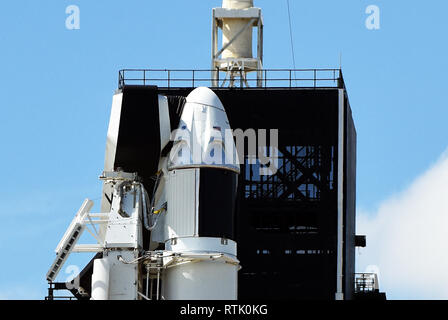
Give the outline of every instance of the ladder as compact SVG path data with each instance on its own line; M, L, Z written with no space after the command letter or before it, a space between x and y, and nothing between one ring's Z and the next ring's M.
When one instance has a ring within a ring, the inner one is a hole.
M56 248L56 257L47 274L46 277L49 282L53 282L56 277L66 261L83 232L85 228L84 220L90 211L93 205L93 200L85 199L82 205L73 219L69 227L66 231L63 237Z

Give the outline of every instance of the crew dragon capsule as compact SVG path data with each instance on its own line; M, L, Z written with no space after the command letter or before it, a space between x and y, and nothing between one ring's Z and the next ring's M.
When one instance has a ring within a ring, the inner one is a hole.
M237 188L237 180L240 170L237 152L226 113L222 103L213 91L205 87L200 87L193 90L187 97L180 119L178 128L172 132L173 145L167 159L161 159L164 181L162 189L155 196L156 208L168 204L166 213L153 231L151 240L156 243L163 242L166 250L165 255L174 254L163 262L169 266L163 274L162 289L161 293L165 299L237 299L237 274L239 266L234 238L234 211ZM172 263L167 261L180 254L184 258Z

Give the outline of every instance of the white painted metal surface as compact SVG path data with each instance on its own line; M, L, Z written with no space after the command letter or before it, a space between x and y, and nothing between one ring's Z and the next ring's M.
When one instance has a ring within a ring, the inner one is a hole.
M104 245L105 248L142 248L141 223L141 210L142 210L140 201L141 197L140 193L141 191L139 183L132 183L124 188L129 190L119 190L121 189L118 185L114 189L114 193L109 220L107 227Z
M227 169L239 173L240 170L237 151L234 142L233 137L228 119L222 103L213 91L208 88L200 87L192 91L187 97L187 101L181 116L179 128L176 130L173 147L170 153L168 165L169 170L184 168L199 167L213 167Z
M162 95L158 95L159 115L160 133L161 145L161 149L162 151L169 142L171 137L170 119L169 114L168 101L167 97Z
M165 245L166 250L180 253L185 252L192 252L192 251L200 253L203 252L210 252L221 253L231 255L236 258L237 254L237 245L235 241L229 239L225 239L208 237L187 237L183 238L179 238L174 241L167 241Z
M238 265L230 264L223 260L211 260L205 261L185 263L166 269L163 279L162 295L164 299L169 300L237 300L237 279Z
M118 92L113 95L110 117L108 129L107 133L105 153L104 171L109 172L114 170L114 164L118 139L119 128L120 124L122 103L123 99L123 92ZM101 212L109 212L111 204L106 197L106 195L111 196L113 189L111 185L106 183L103 183L102 195L100 207ZM106 225L100 225L99 228L98 236L101 242L103 242L105 238L106 229Z
M138 293L139 275L138 264L133 262L138 257L143 245L142 229L143 207L143 202L142 192L144 190L139 182L135 181L136 175L119 172L104 173L104 176L108 183L114 185L113 199L110 212L108 216L108 220L104 244L103 257L100 262L95 261L98 271L96 278L92 278L92 286L97 285L98 294L91 297L94 299L127 300L134 300L138 298ZM101 289L102 283L106 281L106 270L108 278L108 292L106 297L105 289Z
M123 95L121 92L114 94L112 101L112 105L108 129L107 133L105 155L104 172L113 171L115 157L118 138L119 126L120 124ZM110 212L110 204L106 198L105 194L109 195L112 193L112 189L111 185L107 184L103 184L103 188L101 204L101 212ZM105 231L105 227L100 227L99 234L100 238L104 239Z
M164 273L163 282L162 295L166 300L207 300L211 299L222 300L237 300L237 274L240 267L239 262L236 257L236 242L227 239L204 237L191 237L178 239L166 243L168 258L165 259L166 269ZM169 257L169 253L174 253L175 257Z
M169 239L183 237L196 236L198 231L196 228L197 210L196 196L199 191L196 179L196 175L199 175L199 169L195 168L190 169L174 170L169 172L167 187L168 200L168 208L165 221L165 235L163 242Z
M110 117L108 130L107 132L104 171L113 171L113 164L115 157L120 121L122 101L123 97L123 93L119 92L121 93L116 93L113 97Z
M248 8L253 7L253 0L223 0L222 6L223 8L236 9L244 9Z
M345 116L344 109L345 111L344 100L345 94L344 89L339 89L338 118L338 174L337 183L338 181L337 189L337 204L338 208L337 212L337 284L335 298L337 300L344 300L343 285L343 256L344 248L343 233L344 227L343 223L344 219L344 165L345 167L344 158L344 150L345 134L344 130L345 126Z
M86 216L90 211L93 206L94 202L88 199L85 199L83 203L78 211L61 239L56 248L55 251L57 253L61 251L70 239L74 229L75 229L79 226L82 226L85 218Z
M92 287L91 300L109 300L109 288L110 270L109 259L95 259L94 261L92 279Z
M131 250L121 250L119 251L110 251L105 259L109 261L110 268L109 291L109 300L135 300L139 298L137 293L139 288L139 281L138 276L139 272L137 263L124 263L124 261L131 262L138 258L138 252ZM118 258L122 257L123 261L122 261Z
M73 250L71 251L74 252L102 252L104 248L103 245L104 244L78 244L76 245L75 245Z
M138 255L136 251L130 250L120 250L107 252L103 258L94 260L94 269L92 277L92 300L136 300L138 297L138 287L139 283L138 278L138 264L134 262Z
M228 44L230 45L222 52L222 59L232 58L234 59L245 58L253 58L252 49L252 26L246 28L246 25L252 21L245 18L227 17L222 19L223 23L222 31L223 30L222 45L224 48ZM241 11L253 7L253 0L223 0L223 4L222 7L226 9L232 9ZM232 43L228 43L234 38L236 39ZM243 31L239 34L242 29Z

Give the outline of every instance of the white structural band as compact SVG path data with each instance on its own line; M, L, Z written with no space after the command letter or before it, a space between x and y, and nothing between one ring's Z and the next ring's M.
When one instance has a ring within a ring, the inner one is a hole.
M338 92L339 96L338 111L338 156L337 201L338 210L337 211L337 283L335 300L344 300L343 285L343 259L344 247L343 234L344 226L343 224L344 218L344 149L345 133L344 135L345 120L345 107L344 100L345 94L344 89L339 89Z

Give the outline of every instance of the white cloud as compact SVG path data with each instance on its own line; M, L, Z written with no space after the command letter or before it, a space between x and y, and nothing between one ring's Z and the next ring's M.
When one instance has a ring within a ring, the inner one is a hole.
M362 272L370 265L377 265L380 272L380 289L385 292L390 299L448 299L448 154L446 153L428 170L414 181L407 189L383 202L376 213L358 212L357 223L357 234L367 234L367 247L361 250L361 254L357 255L357 272Z

